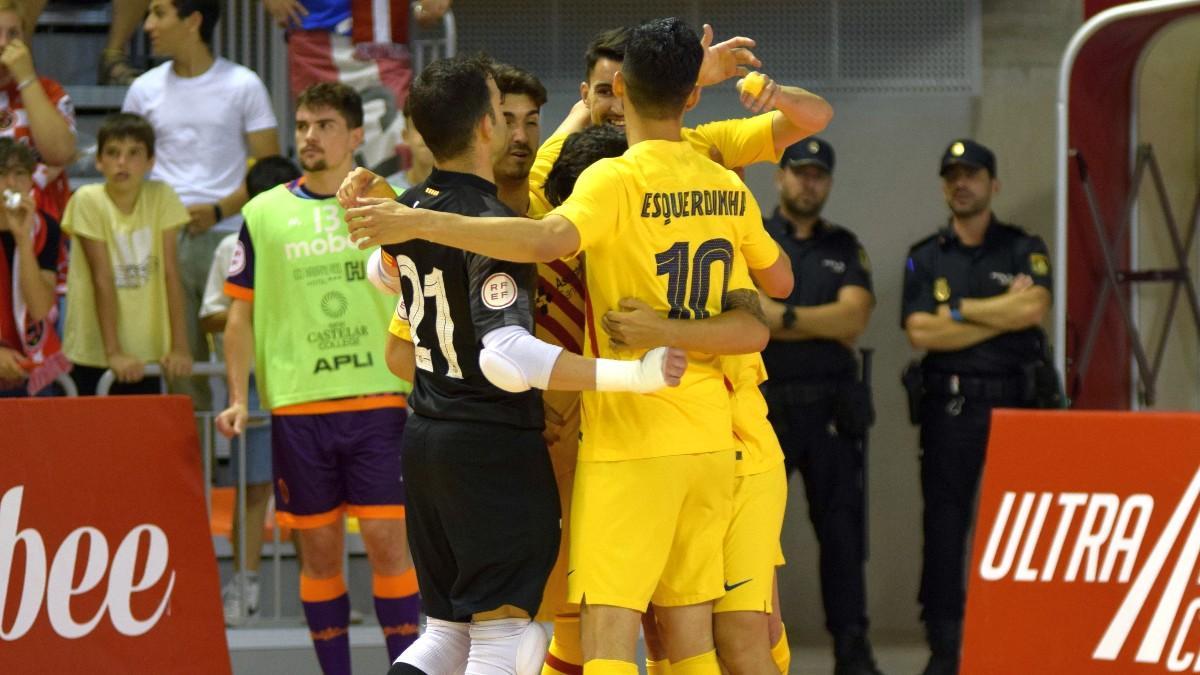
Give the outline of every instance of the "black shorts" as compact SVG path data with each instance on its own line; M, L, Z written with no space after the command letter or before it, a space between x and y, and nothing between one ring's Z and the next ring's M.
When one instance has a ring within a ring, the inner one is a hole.
M551 462L540 432L492 424L437 420L413 414L403 436L402 465L407 494L406 512L409 544L416 569L423 607L428 616L447 621L468 622L472 615L512 604L536 616L547 579L557 557L561 527L560 505Z

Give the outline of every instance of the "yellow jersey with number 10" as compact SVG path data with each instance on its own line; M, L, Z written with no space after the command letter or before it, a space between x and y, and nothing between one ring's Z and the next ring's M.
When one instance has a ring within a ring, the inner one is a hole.
M644 351L613 347L607 335L597 330L600 316L618 308L622 298L639 298L672 319L703 319L720 313L726 290L754 288L743 266L733 266L734 256L742 256L751 269L770 267L780 252L764 228L759 208L749 190L736 175L697 153L689 143L654 140L635 144L621 157L600 160L582 173L570 198L551 214L568 218L580 233L581 251L586 253L587 320L584 355L630 360L642 357ZM680 386L645 395L620 392L584 392L580 459L587 461L621 460L719 451L733 449L729 400L719 358L689 353L689 368Z

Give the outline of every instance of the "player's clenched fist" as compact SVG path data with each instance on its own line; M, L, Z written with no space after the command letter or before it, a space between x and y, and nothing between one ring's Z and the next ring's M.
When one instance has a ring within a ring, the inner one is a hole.
M343 181L337 192L337 198L340 205L345 209L349 209L359 205L361 199L369 197L374 198L392 198L396 196L394 191L384 178L367 169L360 167L353 170Z
M361 249L390 244L396 244L420 237L418 229L422 222L429 219L433 212L424 209L416 210L391 199L369 197L357 199L359 206L347 209L345 215L350 239Z

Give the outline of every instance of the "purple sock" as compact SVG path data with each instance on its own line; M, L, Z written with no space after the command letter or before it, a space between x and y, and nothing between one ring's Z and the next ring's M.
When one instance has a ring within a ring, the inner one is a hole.
M348 632L350 605L348 594L344 594L327 601L302 603L316 653L324 675L351 675L351 664Z
M374 604L377 617L384 635L390 660L394 661L409 646L417 639L420 607L419 595L414 594L396 598L385 598L374 595Z

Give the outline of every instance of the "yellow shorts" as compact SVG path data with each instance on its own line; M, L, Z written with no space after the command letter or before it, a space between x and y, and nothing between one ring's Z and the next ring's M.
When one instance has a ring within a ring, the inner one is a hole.
M719 452L618 461L580 461L577 466L571 518L570 561L568 599L572 602L616 606L644 612L649 602L662 606L685 606L711 601L723 595L722 545L732 511L735 457L733 450Z
M787 499L787 480L784 464L780 462L772 468L760 473L735 478L733 513L724 541L725 595L716 602L713 612L751 611L771 613L775 567L783 563L780 539Z
M558 557L546 585L541 605L536 620L542 622L552 622L557 614L578 614L578 606L569 605L567 601L567 576L569 552L569 527L573 486L577 461L581 418L580 397L578 392L545 391L543 397L545 406L554 410L563 420L563 425L559 432L559 440L548 446L558 489L562 514L562 532Z

